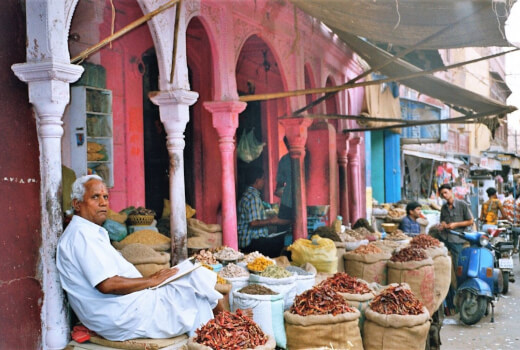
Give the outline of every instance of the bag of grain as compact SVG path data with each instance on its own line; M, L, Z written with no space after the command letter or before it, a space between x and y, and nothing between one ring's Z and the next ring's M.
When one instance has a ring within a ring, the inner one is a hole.
M284 299L284 310L288 309L292 306L296 292L296 276L284 269L275 265L269 265L264 271L259 274L251 274L249 280L249 284L260 284L282 295Z
M295 303L289 311L285 311L284 315L288 348L292 350L304 349L327 348L340 349L363 350L362 343L358 322L360 315L359 310L349 307L347 302L337 293L329 287L315 287L297 296Z
M435 272L432 259L427 256L424 250L414 246L410 246L395 252L387 263L388 275L388 283L407 283L414 294L428 310L431 315L434 310L434 294Z
M129 235L120 242L111 242L117 249L122 249L126 246L130 244L136 243L140 243L148 246L158 251L166 251L171 249L171 239L168 237L156 231L152 230L139 230Z
M346 253L343 257L345 264L345 272L351 276L359 278L370 283L374 282L385 285L387 280L387 274L386 263L391 256L391 254L382 250L371 243L371 244L365 246L361 246L354 250Z
M424 350L430 326L430 316L428 311L405 285L394 285L389 286L374 298L365 312L365 319L363 331L366 336L363 339L364 350Z
M246 310L251 309L253 316L253 321L259 325L263 332L273 337L276 341L277 346L286 349L286 336L284 328L284 304L283 295L275 292L261 285L253 284L242 288L233 292L233 298L234 302L232 310L234 312L238 309Z
M428 257L432 258L434 269L434 294L433 311L437 310L446 297L450 287L451 279L452 261L447 249L442 242L428 235L420 235L413 238L409 245L420 247L424 249Z

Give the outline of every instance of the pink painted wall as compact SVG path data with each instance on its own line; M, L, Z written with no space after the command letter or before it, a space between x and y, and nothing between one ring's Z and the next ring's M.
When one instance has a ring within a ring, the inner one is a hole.
M137 68L140 58L145 51L154 45L147 26L145 25L132 31L112 44L112 49L108 45L100 52L101 64L106 68L107 84L107 89L112 90L113 97L114 151L114 187L110 189L111 207L115 210L119 210L131 205L136 206L145 206L145 200L143 142L143 106L142 77ZM115 25L115 31L143 15L136 3L130 3L126 1L114 1L117 10ZM107 1L104 13L104 20L100 28L100 37L105 39L110 33L111 17L112 13L109 1Z
M202 105L204 101L212 101L214 93L213 70L211 45L202 21L195 17L189 22L187 32L187 53L188 65L192 72L191 89L199 93L199 98L192 108L192 121L194 125L193 140L185 140L194 143L194 158L195 196L195 207L197 211L196 218L208 223L215 223L220 222L222 193L221 176L222 169L221 164L221 154L219 148L217 131L212 125L212 115Z
M28 87L15 76L11 70L11 64L26 62L25 43L26 39L25 14L19 0L0 1L0 21L5 29L9 28L9 34L0 36L0 44L4 49L0 59L0 94L2 102L0 106L0 136L3 150L0 154L0 205L3 214L2 227L0 231L0 244L2 257L0 261L0 349L12 349L29 350L41 348L41 321L40 316L43 297L41 282L37 269L39 262L39 248L41 244L40 219L40 196L39 151L35 120L31 106L28 101Z

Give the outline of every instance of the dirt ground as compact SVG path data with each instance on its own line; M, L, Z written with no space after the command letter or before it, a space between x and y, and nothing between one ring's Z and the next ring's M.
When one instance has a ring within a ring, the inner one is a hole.
M507 295L501 296L496 303L494 318L495 322L491 324L491 314L485 317L476 324L468 327L461 322L458 314L454 316L446 317L443 324L441 331L442 350L450 350L469 349L478 350L491 349L495 350L506 349L520 349L520 266L518 254L514 254L514 258L516 282L509 285L509 291Z

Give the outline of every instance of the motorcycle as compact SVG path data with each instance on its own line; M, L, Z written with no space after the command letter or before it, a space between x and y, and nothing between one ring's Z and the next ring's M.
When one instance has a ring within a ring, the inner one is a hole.
M501 270L494 267L495 263L495 258L489 248L489 237L482 232L461 233L456 231L449 231L453 234L469 242L470 246L463 249L459 256L456 268L457 287L454 300L456 306L460 313L460 318L463 323L470 325L477 323L487 312L489 304L492 309L491 322L494 322L494 302L502 289L503 283L503 279Z
M496 228L490 228L488 232L490 239L490 247L493 251L495 256L495 267L499 268L502 272L503 277L502 294L508 294L509 282L515 283L513 271L514 264L513 263L513 239L512 224L507 220L499 220Z

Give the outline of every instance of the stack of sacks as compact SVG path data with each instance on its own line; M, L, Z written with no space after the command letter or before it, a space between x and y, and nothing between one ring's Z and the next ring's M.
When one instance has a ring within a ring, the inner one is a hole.
M207 224L201 221L194 218L188 218L187 221L188 248L193 249L216 248L222 246L222 229L221 225L217 224Z
M146 277L164 268L170 267L170 254L165 252L171 250L171 239L153 230L140 230L129 235L120 242L112 242L113 246L121 251L122 255L129 261L134 264L139 271Z
M146 245L138 243L134 243L126 246L120 251L123 257L135 266L145 278L162 269L170 267L170 254L166 252L158 252Z

